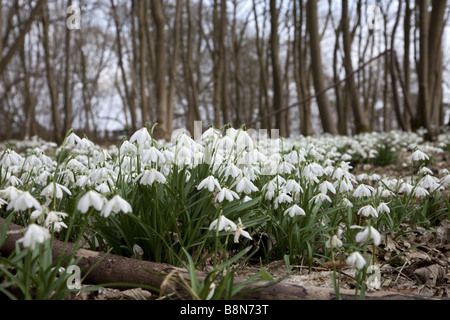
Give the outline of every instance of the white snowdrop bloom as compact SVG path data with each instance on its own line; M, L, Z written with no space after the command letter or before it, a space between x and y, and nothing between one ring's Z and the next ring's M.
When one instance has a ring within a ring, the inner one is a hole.
M336 191L336 192L343 193L354 190L353 185L347 178L344 178L342 179L333 183L333 187L335 187Z
M338 248L342 247L343 243L339 238L337 235L332 235L334 236L329 237L325 244L326 248Z
M23 158L17 153L13 150L7 149L0 156L0 165L5 167L9 167L13 165L19 166L23 163Z
M347 207L353 207L353 206L352 202L348 199L347 198L343 198L341 202L341 205Z
M93 142L86 138L82 138L80 142L76 145L75 150L76 151L82 153L87 153L91 150L95 149L95 146Z
M8 202L0 198L0 209L3 205L8 204Z
M121 156L136 157L138 153L137 147L133 144L128 141L123 141L120 147L120 152Z
M358 215L362 215L366 217L370 217L370 216L374 217L378 217L378 213L376 209L371 205L367 205L360 208L357 213Z
M288 214L291 218L292 218L297 215L305 216L306 214L304 210L296 204L293 205L284 211L284 215Z
M410 194L412 191L414 187L414 186L406 182L403 182L400 187L398 191L400 194L403 193Z
M197 189L197 190L206 189L207 189L211 192L213 192L215 189L216 187L219 191L221 189L220 185L217 179L213 176L208 176L208 177L204 179L198 184Z
M358 198L367 197L371 197L374 190L374 188L368 185L362 184L360 184L355 190L353 194L353 196Z
M328 181L324 181L319 185L319 189L320 193L327 194L328 192L329 191L334 194L336 193L336 190L332 183Z
M24 183L20 179L13 175L12 175L8 178L8 182L10 186L18 186L23 184Z
M433 175L433 171L430 169L424 166L422 167L418 170L418 174L421 175Z
M241 193L250 194L250 193L259 191L259 190L249 179L244 176L234 183L232 187L235 186L235 189L237 193Z
M338 167L336 169L335 167L333 174L331 176L332 179L335 180L341 180L344 175L345 175L345 171Z
M36 209L41 209L41 206L37 200L27 191L23 192L17 197L13 200L11 200L7 207L7 211L8 210L14 209L16 211L24 211L26 210L34 207Z
M8 186L6 189L0 190L0 196L4 198L5 199L9 199L7 200L12 201L14 200L24 192L20 190L13 186Z
M83 188L91 183L88 176L82 175L77 177L75 185L79 187Z
M53 230L56 232L60 232L62 228L67 228L67 225L62 221L62 217L66 217L69 215L63 212L51 211L47 213L46 218L44 222L44 227L47 228L51 228L53 225Z
M28 171L32 169L33 168L37 168L42 166L42 164L41 160L34 155L33 154L31 155L25 159L23 166L24 170Z
M69 148L73 148L74 147L79 143L81 142L81 138L78 136L73 132L67 136L65 143L65 147Z
M63 192L67 193L68 195L72 195L72 194L69 189L62 185L57 183L51 182L41 191L40 196L44 196L48 199L52 199L54 195L57 199L61 199L63 196Z
M280 164L279 163L278 169L278 173L281 174L291 174L292 171L295 167L291 164L285 161Z
M49 171L45 170L43 170L38 176L35 180L35 182L39 185L43 185L47 184L48 178L52 176L52 175Z
M254 240L253 239L248 232L243 229L245 229L240 218L238 218L238 222L237 227L233 232L234 236L234 243L239 243L239 237L242 236L250 240Z
M240 198L237 193L227 188L222 188L217 195L215 199L215 201L219 203L223 202L224 199L228 200L230 202L234 200L235 199L240 199Z
M164 184L166 183L166 179L163 174L156 170L156 169L153 168L149 170L145 170L140 174L136 177L135 181L139 180L140 184L144 185L148 185L152 186L155 181L159 183Z
M326 166L323 171L325 175L330 176L332 175L335 169L334 166Z
M192 150L189 148L185 146L182 146L176 150L174 157L175 162L179 165L188 165L192 163L194 158L194 154Z
M252 198L248 196L246 196L242 199L242 203L245 203L252 200Z
M362 173L364 174L360 174L357 176L357 180L360 181L365 181L369 180L369 175L366 173Z
M143 127L135 132L128 141L131 143L137 142L137 143L139 147L139 152L142 152L146 142L152 143L152 139L146 127Z
M320 193L310 199L309 202L314 202L314 204L321 203L325 201L327 201L331 203L332 201L326 194Z
M220 218L215 220L210 224L209 229L210 230L216 229L216 230L220 231L224 230L227 231L231 230L232 231L236 231L237 227L237 225L232 221L226 218L226 217L222 215L219 217Z
M352 156L346 153L347 154L343 154L341 158L342 160L347 161L348 161L352 160Z
M294 150L289 153L289 154L285 156L285 161L286 161L292 164L298 164L299 162L299 157L297 151Z
M427 189L431 191L435 191L436 190L440 187L440 183L439 179L428 174L427 173L419 182L419 186L423 188Z
M441 178L440 183L445 186L450 186L450 174L449 174L445 175L445 176Z
M281 193L275 198L274 203L274 208L277 209L279 204L284 203L291 203L293 201L292 197L291 197L285 193Z
M365 243L367 240L372 239L375 246L378 246L381 242L381 235L378 230L377 230L371 226L369 227L364 228L364 230L356 234L355 240L360 243ZM353 228L362 228L359 226L353 226L349 228L355 229Z
M414 189L413 194L413 196L417 198L422 198L428 195L429 195L429 193L425 188L418 186Z
M371 175L370 174L369 179L371 181L379 181L381 178L382 177L378 174L375 173Z
M292 179L288 179L290 180L286 181L285 186L284 186L287 193L303 193L303 190L299 183L296 183L298 182Z
M165 160L165 158L163 154L155 147L152 146L151 148L147 149L143 152L142 161L145 162L156 163L160 165L164 164Z
M218 150L222 151L225 154L230 154L234 148L235 142L234 143L234 138L232 138L228 136L223 136L218 142L217 144Z
M317 163L313 162L305 166L302 173L305 178L309 179L314 178L312 179L319 177L323 175L323 167Z
M30 220L35 220L41 217L43 213L43 210L41 209L36 209L38 210L34 210L30 215Z
M51 238L49 231L45 228L35 224L30 224L27 228L25 233L23 237L18 240L17 241L17 242L22 243L25 248L29 248L34 251L35 246L38 244L44 243L46 240Z
M77 210L81 212L81 213L85 213L88 211L89 207L93 206L97 211L101 211L105 203L106 199L101 195L95 191L91 190L82 196L78 202L77 206Z
M104 206L100 213L100 215L106 218L112 213L117 213L121 212L126 213L130 213L132 212L132 208L130 204L128 202L118 195L116 195L108 201Z
M70 159L66 165L66 168L70 170L81 172L83 172L87 169L86 168L82 163L75 159Z
M360 270L363 269L366 263L365 259L364 258L359 252L356 251L352 253L347 257L346 262L349 266L353 266Z
M95 187L95 190L102 194L105 194L110 192L110 189L108 185L109 184L103 183L99 184Z
M232 163L230 163L225 167L223 171L224 173L224 177L227 178L231 176L233 178L235 178L239 176L242 172L242 170Z
M411 154L410 158L410 162L415 162L425 160L429 160L429 156L423 152L419 150L417 150Z
M367 274L368 276L366 282L367 286L369 290L377 290L381 288L381 275L380 268L376 265L370 265L367 269Z
M385 213L389 214L390 213L390 209L387 205L387 204L383 202L384 203L380 203L377 208L377 213L380 214Z
M201 140L205 142L210 141L215 141L221 138L222 136L221 131L210 126L201 136Z
M275 194L275 192L273 191L267 190L269 191L266 191L265 195L265 199L270 201L271 200L272 200Z
M450 173L450 171L448 169L444 168L445 169L441 169L439 172L439 175L443 176L444 175L449 175Z

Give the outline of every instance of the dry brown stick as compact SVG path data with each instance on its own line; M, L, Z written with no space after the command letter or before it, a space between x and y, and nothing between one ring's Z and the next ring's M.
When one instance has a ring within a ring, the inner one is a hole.
M106 254L84 249L78 249L74 258L80 258L78 265L83 272L96 265L85 278L85 283L100 285L110 283L130 283L148 286L159 289L168 275L174 272L188 280L191 274L185 269L175 267L171 265L124 257L112 254ZM244 290L256 289L244 296L245 299L258 300L333 300L337 298L332 288L309 287L281 282L267 287L260 287L261 283L249 285ZM365 300L422 300L439 299L435 297L428 297L420 295L389 292L369 292L365 296ZM23 230L24 228L15 224L11 223L9 227L10 232L6 241L0 249L1 254L9 255L14 251L17 240L22 236L18 230ZM54 259L71 252L74 248L73 244L69 243L65 245L61 240L53 239L53 255ZM340 297L345 300L354 300L354 290L340 289ZM170 293L166 285L166 294L179 293L185 297L188 292L179 286L173 286ZM198 271L196 275L201 282L208 274ZM236 285L246 280L238 278L234 280ZM0 226L4 223L4 219L0 217Z

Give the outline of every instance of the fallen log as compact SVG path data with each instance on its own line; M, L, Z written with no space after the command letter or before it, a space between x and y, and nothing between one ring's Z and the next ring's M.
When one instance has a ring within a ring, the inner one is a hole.
M190 275L187 270L163 263L159 263L114 255L83 249L78 249L74 257L80 259L78 265L83 272L96 265L87 275L84 281L89 284L100 285L110 283L126 283L149 286L160 289L168 275L176 273L189 281ZM248 285L245 290L255 289L243 297L249 300L336 300L334 289L327 288L296 285L280 282L263 288L262 283ZM442 300L441 298L431 297L414 294L408 294L392 292L368 291L365 296L365 300ZM0 250L2 254L9 255L14 251L17 240L22 237L21 231L25 229L18 225L11 223L9 229L10 233ZM52 254L54 259L74 251L74 244L66 243L53 238ZM165 289L165 293L191 299L186 290L181 286L173 284ZM345 300L353 300L355 292L348 289L340 289L340 297ZM203 280L207 274L203 272L197 272L198 279ZM235 278L235 284L243 283L244 279ZM4 219L0 217L0 226L4 223Z

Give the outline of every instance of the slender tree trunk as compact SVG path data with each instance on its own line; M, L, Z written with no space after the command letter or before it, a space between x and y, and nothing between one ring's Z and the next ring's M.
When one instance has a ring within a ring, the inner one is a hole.
M149 107L147 95L148 86L147 83L147 69L146 65L147 59L147 46L145 26L145 1L138 0L137 14L138 20L138 26L139 48L139 72L141 105L142 123L149 121L147 114Z
M215 128L220 129L222 126L221 112L222 98L222 87L224 62L221 58L220 49L220 35L221 31L219 23L219 19L218 0L214 0L213 15L214 41L213 57L214 81L214 94L213 98L214 114L214 124Z
M277 110L281 109L285 107L285 102L282 81L281 69L280 65L279 56L279 46L278 23L278 10L276 6L276 0L270 0L271 28L270 46L271 58L272 69L273 85L273 110ZM276 127L279 131L280 136L284 137L288 137L288 125L286 117L287 112L282 112L276 114Z
M350 77L347 82L348 82L348 86L349 92L351 98L351 102L355 123L356 133L370 132L370 126L367 115L366 116L360 100L359 91L357 88L353 77ZM351 37L349 29L348 6L348 0L342 0L342 23L344 55L344 65L347 75L349 75L353 72L352 59L351 49L352 43Z
M221 95L221 107L223 118L224 124L228 124L232 122L230 116L230 94L228 86L229 80L229 69L227 44L226 43L228 22L226 2L228 0L220 0L220 20L219 43L219 56L220 62L222 66Z
M325 88L325 84L323 72L321 53L318 30L317 0L308 0L307 5L307 26L310 38L311 56L311 62L315 92L320 92ZM317 97L317 102L324 132L334 134L338 134L338 131L335 123L334 123L327 95L325 93Z
M411 38L410 34L411 30L411 18L412 10L410 6L409 0L405 1L405 12L403 29L404 39L404 58L403 62L404 76L404 82L405 86L404 95L404 103L406 104L410 99L411 76L410 57L411 52L410 48L411 44ZM408 125L411 129L411 124L413 120L408 112L404 112L404 120Z
M64 133L71 129L72 125L72 115L71 88L71 38L72 32L69 28L65 28L66 30L65 47L65 69L64 92L64 124L63 131ZM68 0L68 7L72 5L72 0Z
M42 15L43 37L43 41L45 60L46 69L47 75L47 82L50 95L49 96L51 104L53 125L54 125L54 133L53 137L56 143L61 142L61 130L59 113L57 93L57 89L55 83L54 71L52 65L50 53L49 32L48 28L49 24L46 10L45 9Z

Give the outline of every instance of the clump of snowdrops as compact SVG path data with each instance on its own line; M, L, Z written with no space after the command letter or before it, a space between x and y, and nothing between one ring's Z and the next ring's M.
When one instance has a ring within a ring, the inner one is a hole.
M379 287L376 260L376 248L383 243L383 236L391 233L401 237L402 226L406 223L428 227L448 216L449 202L441 194L450 184L449 171L434 173L425 166L434 152L443 152L443 147L427 145L419 134L407 133L372 134L353 137L334 137L330 136L271 139L251 135L244 129L225 127L220 130L209 128L196 141L183 129L174 135L171 142L158 141L152 138L152 128L145 126L115 146L104 148L70 131L52 158L46 152L47 146L35 144L20 154L9 145L0 154L0 215L31 230L18 245L16 256L44 247L48 239L55 237L80 244L91 249L197 269L201 264L212 263L215 271L226 266L231 275L231 261L238 267L242 267L235 255L247 262L252 258L261 262L284 259L290 262L310 267L330 261L335 265L343 261L357 270L357 290L362 297L367 289ZM410 153L409 158L404 160L411 169L411 177L391 177L368 173L353 175L351 161L377 159L382 149L386 157L395 159L395 149L380 148L388 142ZM203 296L209 296L211 283L202 287ZM337 292L339 279L335 276Z

